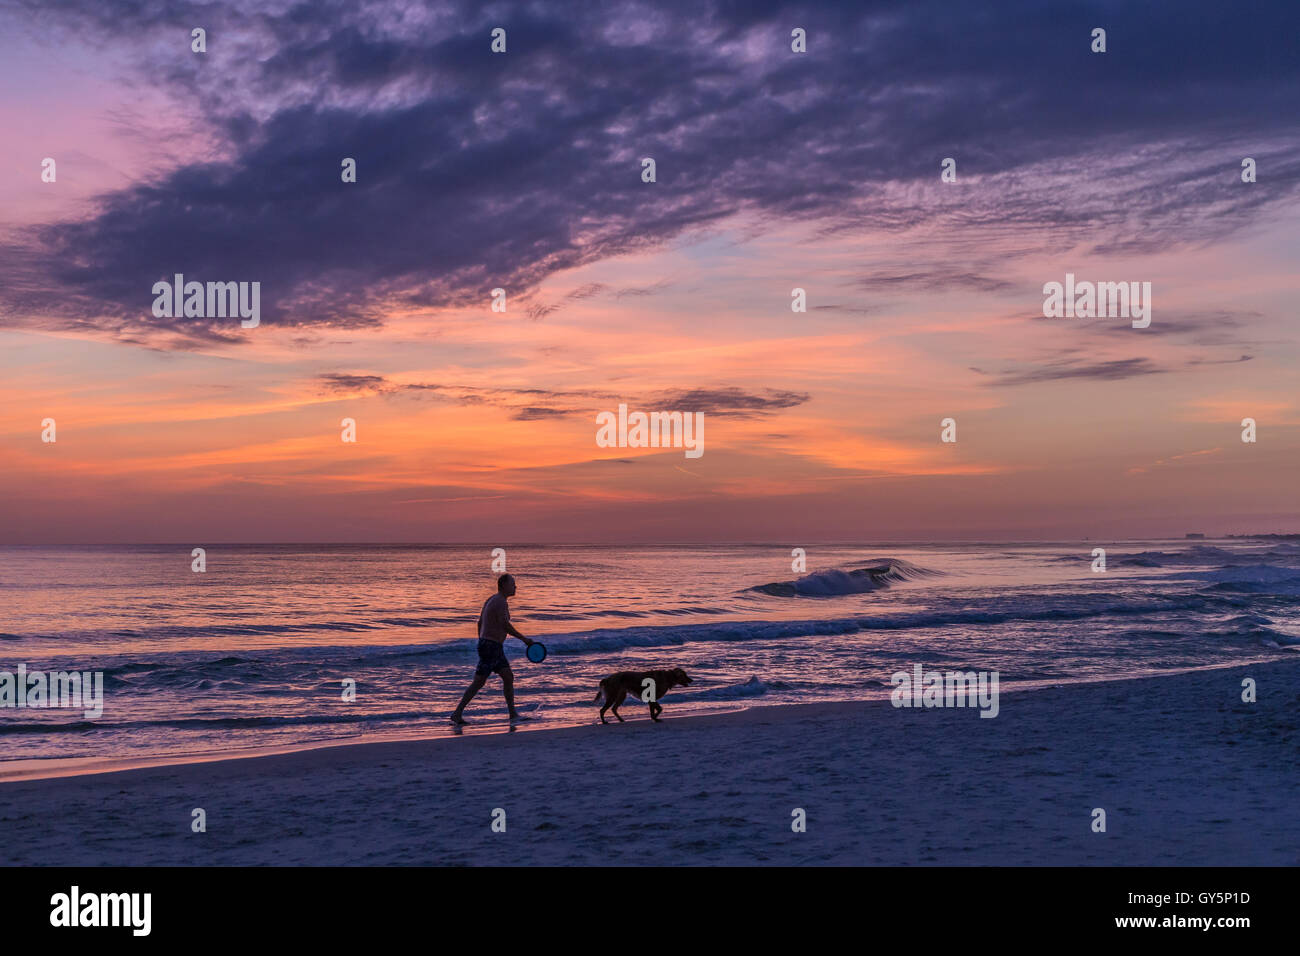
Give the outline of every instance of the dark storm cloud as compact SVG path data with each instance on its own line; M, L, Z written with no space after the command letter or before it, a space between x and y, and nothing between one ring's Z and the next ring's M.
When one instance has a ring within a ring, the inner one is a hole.
M441 4L300 2L270 9L162 0L45 0L23 4L45 29L87 32L133 55L143 82L162 84L218 128L232 158L191 164L104 197L90 219L46 224L0 250L0 315L5 321L105 328L127 337L166 328L179 347L234 335L220 319L153 319L151 284L178 271L195 280L261 281L264 325L361 326L379 323L386 308L486 304L493 286L524 294L557 270L648 248L744 210L762 221L810 220L828 229L888 230L941 218L960 228L1023 226L1123 250L1210 239L1293 196L1300 178L1295 116L1300 5L1279 3L1247 11L1216 3L1106 4L863 2L809 6L764 2ZM1040 183L1028 174L1006 193L926 198L943 156L958 157L960 177L1056 168L1062 178ZM1000 280L955 267L953 276L930 270L888 274L895 285L1001 291ZM1215 145L1248 141L1266 173L1250 188L1237 181L1238 150ZM1090 54L1087 34L1098 23L1108 27L1110 53ZM188 30L207 24L207 60L188 51ZM488 53L489 31L508 28L509 53ZM809 53L789 52L792 26L808 30ZM340 160L357 158L358 183L340 183ZM656 158L658 183L640 182L640 159ZM534 319L557 306L537 303Z

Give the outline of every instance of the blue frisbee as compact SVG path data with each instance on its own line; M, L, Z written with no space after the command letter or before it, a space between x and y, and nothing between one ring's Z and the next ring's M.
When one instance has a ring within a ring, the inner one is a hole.
M529 660L534 663L540 663L546 659L547 652L545 645L539 642L535 642L528 646L526 651L526 655Z

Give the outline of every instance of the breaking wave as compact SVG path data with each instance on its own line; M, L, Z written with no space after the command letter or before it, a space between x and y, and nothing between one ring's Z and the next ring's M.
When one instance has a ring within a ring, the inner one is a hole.
M941 572L920 567L900 559L886 559L877 565L853 570L832 569L815 572L794 581L769 583L748 589L778 597L830 597L864 593L883 589L897 583L940 575Z

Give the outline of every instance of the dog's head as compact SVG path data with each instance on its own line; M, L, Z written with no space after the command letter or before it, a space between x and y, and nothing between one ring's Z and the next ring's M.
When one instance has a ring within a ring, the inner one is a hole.
M675 668L670 673L675 685L686 686L691 684L692 680L682 668Z

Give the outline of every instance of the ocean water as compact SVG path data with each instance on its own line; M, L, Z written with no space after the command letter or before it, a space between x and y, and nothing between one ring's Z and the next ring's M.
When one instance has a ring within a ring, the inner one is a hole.
M517 640L508 641L521 709L535 717L529 728L593 722L597 681L615 670L685 667L696 682L663 698L668 716L756 705L888 697L891 675L918 663L927 668L998 671L1002 690L1261 661L1293 653L1300 647L1300 542L1284 538L1205 541L807 548L807 572L793 572L789 547L516 547L506 553L520 591L510 602L516 627L549 646L547 661L532 665ZM483 601L494 591L490 547L260 546L209 547L206 573L193 573L188 547L0 548L0 669L103 671L104 714L89 719L80 710L0 708L0 769L34 761L223 754L263 748L452 732L445 720L471 678L476 661L474 625ZM499 681L493 677L467 712L471 732L504 729L506 714ZM1092 571L1092 548L1106 547L1107 571ZM629 699L624 716L645 720L645 707ZM356 681L356 701L342 699L346 679Z

